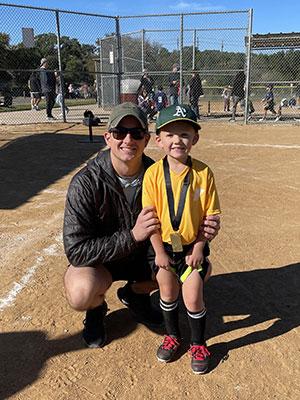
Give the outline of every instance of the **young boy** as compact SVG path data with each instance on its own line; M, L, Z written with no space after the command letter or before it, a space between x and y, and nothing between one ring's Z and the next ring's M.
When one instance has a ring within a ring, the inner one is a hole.
M266 97L261 101L265 102L264 107L264 116L259 121L261 122L266 120L267 110L271 111L273 115L276 115L276 111L274 109L274 97L272 89L273 89L273 84L269 84L267 87L267 92Z
M192 357L191 366L194 373L198 374L205 373L208 367L210 354L206 347L204 336L205 330L206 310L203 298L203 285L211 273L211 266L208 260L209 248L206 239L198 232L204 216L220 213L219 201L215 186L213 174L207 165L189 156L192 146L196 144L199 138L198 130L202 128L197 122L196 114L186 105L177 104L161 110L156 125L156 144L167 153L165 157L148 168L144 176L142 201L144 206L154 206L161 224L161 229L150 237L152 246L149 251L149 261L153 271L156 275L160 290L160 305L163 314L166 331L162 345L158 348L157 355L158 360L165 362L170 362L179 347L181 338L178 321L178 298L181 283L183 297L191 330L190 353Z
M151 113L150 115L151 119L153 118L156 113L161 111L164 108L168 106L167 97L165 93L163 92L163 88L160 84L160 86L158 86L158 93L157 93L154 95L152 104L151 109Z

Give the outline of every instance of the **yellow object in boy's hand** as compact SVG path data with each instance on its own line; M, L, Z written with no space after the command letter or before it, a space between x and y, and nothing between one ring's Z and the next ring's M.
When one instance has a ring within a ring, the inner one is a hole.
M192 266L188 266L184 273L180 276L180 281L183 283L185 280L190 274L194 268ZM199 264L197 268L198 272L201 272L202 270L203 269L201 264Z

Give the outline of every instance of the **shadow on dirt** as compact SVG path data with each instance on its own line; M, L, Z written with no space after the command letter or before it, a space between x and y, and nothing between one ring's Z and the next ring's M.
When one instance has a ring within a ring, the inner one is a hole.
M300 322L299 306L300 302L300 262L283 267L222 274L211 277L205 286L205 300L207 308L207 320L206 337L211 354L210 369L211 371L221 362L226 362L230 354L230 350L236 349L273 338L281 335L299 326ZM185 311L181 303L180 319L182 323L182 334L184 342L177 355L177 359L188 350L190 333ZM230 333L240 329L242 331L234 333L235 339L227 341L221 341L210 346L209 339L226 333ZM257 325L270 321L267 328L263 328ZM224 322L229 315L232 321ZM243 329L247 330L247 333L243 333Z
M210 370L214 369L220 362L226 362L231 350L277 337L299 326L300 322L299 306L300 302L300 263L282 267L216 275L211 277L206 286L206 302L208 310L207 333L208 345L210 338L245 328L248 333L235 333L235 339L217 343L208 347L212 354L211 359ZM84 348L80 333L55 340L48 340L44 332L40 331L31 331L27 332L10 332L0 334L0 399L5 399L34 382L45 362L50 358L57 355L79 350ZM106 321L108 336L108 344L115 340L126 336L136 329L136 322L127 309L121 309L108 314ZM188 349L189 330L184 310L181 306L180 319L183 324L182 331L184 342L177 359ZM267 328L262 328L257 325L270 321ZM223 322L228 315L235 321ZM156 352L156 343L153 343L153 351ZM162 333L158 328L155 332ZM104 363L100 358L98 363ZM157 300L157 295L154 304Z
M11 141L0 149L0 209L13 209L23 204L36 194L75 169L87 160L100 149L105 147L105 142L103 136L98 136L93 139L101 141L98 143L79 143L80 140L89 140L89 135L76 135L64 133L57 131L53 133L45 133L28 136ZM65 132L67 128L61 130Z

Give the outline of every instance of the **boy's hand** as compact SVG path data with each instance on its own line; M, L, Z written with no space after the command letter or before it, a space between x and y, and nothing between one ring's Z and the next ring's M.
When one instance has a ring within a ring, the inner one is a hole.
M166 270L170 270L170 264L173 264L173 262L170 258L167 253L159 253L161 254L157 254L155 258L155 264L160 268L162 268Z
M190 249L186 256L185 261L186 259L186 264L191 267L196 268L201 264L202 264L204 259L203 255L203 251L202 249L197 251L194 246L192 249Z
M153 233L160 229L160 225L155 208L151 206L148 206L143 208L138 217L135 225L132 230L132 233L136 241L137 243L146 239Z

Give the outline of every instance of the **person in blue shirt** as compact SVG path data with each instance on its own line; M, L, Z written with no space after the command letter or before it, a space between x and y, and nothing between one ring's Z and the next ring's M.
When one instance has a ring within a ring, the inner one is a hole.
M154 117L156 113L161 111L164 108L168 106L167 96L166 95L163 91L163 88L160 84L158 87L158 93L155 94L153 98L152 105L151 104L150 120L155 119Z
M274 101L273 88L273 84L269 84L267 87L267 93L265 97L262 101L265 102L264 107L264 114L263 118L260 119L260 121L265 121L268 110L272 112L273 115L277 115L276 111L274 109Z
M153 99L156 110L156 112L160 111L164 108L168 106L167 97L165 93L163 92L163 88L162 86L158 86L158 93L156 93Z

